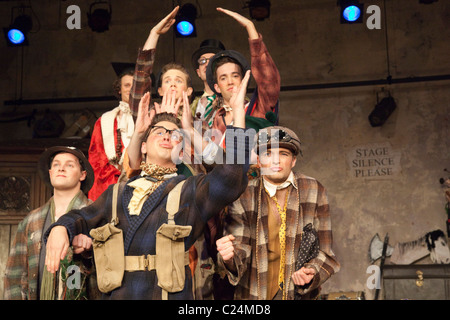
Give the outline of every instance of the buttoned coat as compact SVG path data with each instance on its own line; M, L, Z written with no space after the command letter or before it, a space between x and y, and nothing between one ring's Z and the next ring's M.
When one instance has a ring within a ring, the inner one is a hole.
M315 179L295 172L295 181L297 188L290 186L286 217L286 269L284 282L288 291L287 299L293 299L295 289L305 298L317 296L319 287L333 274L339 271L340 267L332 251L332 234L328 200L325 188ZM228 276L232 284L236 286L235 299L272 299L267 296L268 248L268 208L267 199L261 177L250 181L246 190L239 199L229 206L229 212L225 224L226 234L232 234L237 239L233 241L235 250L234 263L237 270L237 274L228 271ZM295 271L295 264L300 245L302 230L310 222L318 234L320 246L319 255L304 265L316 269L316 274L310 284L304 287L295 287L291 277ZM226 270L224 262L219 253L218 258L220 266Z

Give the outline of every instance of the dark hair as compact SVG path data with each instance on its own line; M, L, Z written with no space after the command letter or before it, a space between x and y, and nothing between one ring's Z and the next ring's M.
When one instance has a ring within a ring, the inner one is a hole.
M178 128L182 128L181 121L178 117L171 113L166 112L162 112L155 115L145 133L143 138L143 142L146 142L147 139L153 126L162 121L166 121L171 122L178 126Z
M125 71L122 73L120 75L113 83L112 85L114 96L119 99L121 98L120 89L121 91L122 78L127 75L132 76L134 75L134 70L128 69L130 70Z
M227 63L233 63L237 65L238 65L241 77L243 77L243 69L240 63L236 60L232 58L227 56L222 56L224 57L220 57L215 60L213 66L212 64L213 74L213 78L215 83L217 83L217 69L221 66Z

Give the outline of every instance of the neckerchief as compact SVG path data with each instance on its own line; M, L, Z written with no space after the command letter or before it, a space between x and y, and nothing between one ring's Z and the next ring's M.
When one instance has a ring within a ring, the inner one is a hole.
M142 207L148 196L152 193L167 179L177 175L176 172L178 168L172 168L164 167L154 164L146 163L142 162L140 167L142 171L141 174L142 178L136 179L127 185L134 188L133 195L129 203L128 207L130 215L139 215L141 211Z

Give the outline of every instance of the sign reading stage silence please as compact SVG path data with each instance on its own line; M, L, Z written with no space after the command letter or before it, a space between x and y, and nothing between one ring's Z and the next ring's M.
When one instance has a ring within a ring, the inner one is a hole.
M401 171L400 160L401 155L400 152L395 150L389 142L383 143L376 143L356 146L349 150L347 153L348 172L351 177L357 179L389 179L399 175Z

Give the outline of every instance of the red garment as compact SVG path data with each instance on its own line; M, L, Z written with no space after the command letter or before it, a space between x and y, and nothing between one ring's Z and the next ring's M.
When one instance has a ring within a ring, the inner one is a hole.
M117 182L120 175L121 171L111 164L110 164L105 152L101 128L101 117L96 122L94 127L88 152L88 158L94 172L95 180L93 185L88 194L88 198L94 201L106 190L109 185ZM115 146L117 143L117 121L115 118L114 123L114 138ZM122 143L122 153L124 148Z

